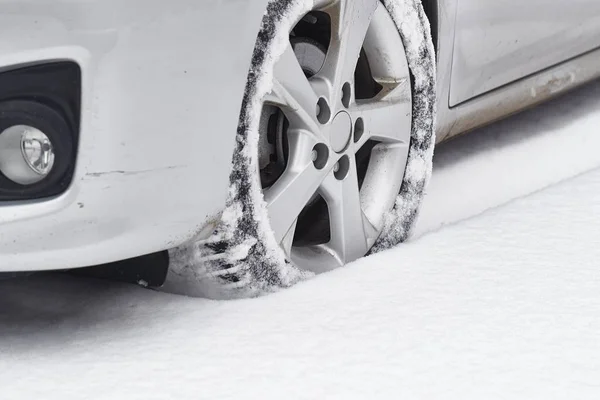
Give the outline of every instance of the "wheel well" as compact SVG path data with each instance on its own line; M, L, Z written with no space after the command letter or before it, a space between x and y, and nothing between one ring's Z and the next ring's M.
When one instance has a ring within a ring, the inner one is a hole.
M426 15L429 21L431 26L431 30L432 38L434 46L436 53L438 52L438 0L422 0L422 4Z

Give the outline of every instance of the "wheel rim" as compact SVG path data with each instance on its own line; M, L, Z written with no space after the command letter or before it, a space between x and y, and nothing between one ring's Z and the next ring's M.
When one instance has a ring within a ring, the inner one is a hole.
M379 0L348 1L338 0L323 0L297 24L291 35L290 44L275 66L272 91L264 100L259 139L259 164L264 196L274 236L290 260L300 268L320 272L341 266L365 255L381 233L386 213L392 208L404 175L410 141L412 110L410 75L398 29ZM329 23L328 43L320 43L310 36L311 29L323 31L323 19ZM366 87L376 88L365 96Z

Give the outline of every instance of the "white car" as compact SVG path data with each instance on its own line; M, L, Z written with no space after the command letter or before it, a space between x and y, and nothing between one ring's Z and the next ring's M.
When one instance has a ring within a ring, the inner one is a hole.
M214 284L219 294L249 295L290 285L306 276L342 266L365 255L404 241L413 225L430 172L434 144L533 105L600 76L600 3L596 0L504 0L485 3L479 0L338 0L171 0L33 0L0 2L0 272L33 271L86 267L149 255L142 264L171 261L171 282L186 282L188 286ZM147 278L141 267L133 274L141 281L162 285L162 276Z

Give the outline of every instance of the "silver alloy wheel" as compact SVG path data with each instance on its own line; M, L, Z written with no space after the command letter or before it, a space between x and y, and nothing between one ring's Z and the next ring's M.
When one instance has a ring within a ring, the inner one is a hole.
M364 256L374 244L383 229L385 215L393 206L404 176L410 141L412 117L412 96L408 64L398 29L385 8L378 0L347 1L341 0L324 0L314 9L328 15L331 21L330 41L320 69L315 74L315 59L319 59L319 51L308 52L311 46L290 44L275 66L272 92L265 98L263 114L272 115L274 109L283 112L286 126L284 134L280 118L280 135L276 152L280 162L287 149L282 172L275 182L266 184L263 191L274 235L289 259L302 269L320 272L336 268ZM297 244L296 238L299 219L308 206L313 206L320 196L325 202L329 234L325 243ZM379 85L377 93L369 99L357 99L356 90L360 82L354 79L361 50L368 61L371 78ZM356 155L368 144L370 151L365 170L361 177ZM261 137L267 136L261 128Z
M295 35L275 66L272 92L265 98L259 143L259 157L261 169L273 159L281 166L275 180L263 184L263 191L272 228L276 239L289 259L300 268L317 272L333 269L364 256L374 244L383 229L385 215L393 206L404 176L410 143L412 116L412 91L408 65L398 29L380 0L320 0L313 11L329 17L331 30L328 47L321 52L319 46ZM299 222L304 218L310 220L304 226L324 222L314 220L314 215L304 216L308 207L315 207L321 198L326 205L327 240L299 243L297 239ZM357 91L363 80L375 81L378 89L370 98L358 98ZM357 73L357 63L361 56L368 61L369 77ZM267 138L269 122L279 111L282 115L276 119L276 138ZM356 155L367 152L364 168Z

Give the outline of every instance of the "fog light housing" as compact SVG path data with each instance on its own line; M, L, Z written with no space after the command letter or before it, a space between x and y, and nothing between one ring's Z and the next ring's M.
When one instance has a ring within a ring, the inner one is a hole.
M40 130L32 126L24 125L15 125L6 129L0 133L0 171L5 177L14 182L21 185L31 185L39 182L46 178L53 169L55 156L53 145L49 137Z
M50 61L26 66L4 66L0 72L0 209L4 202L15 202L51 198L67 191L73 179L75 169L79 139L81 104L81 69L76 63L69 61Z
M0 200L17 200L34 199L53 196L63 192L70 184L75 161L75 145L71 127L61 112L49 105L31 100L11 100L0 103Z

